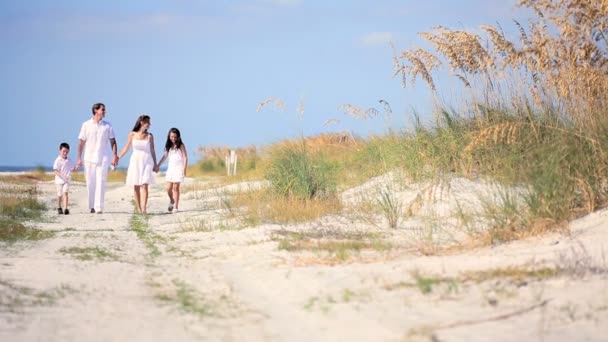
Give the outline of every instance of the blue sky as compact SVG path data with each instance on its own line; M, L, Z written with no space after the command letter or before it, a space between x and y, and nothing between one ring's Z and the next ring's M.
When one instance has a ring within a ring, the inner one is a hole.
M0 112L4 129L0 139L8 154L0 165L25 166L52 165L60 142L65 141L72 145L71 157L75 159L78 133L81 123L90 118L92 103L103 102L107 107L106 119L114 125L120 149L139 114L150 114L159 151L170 127L179 127L193 159L197 147L203 145L247 146L267 144L281 139L348 129L359 135L382 132L387 126L383 120L357 121L337 109L342 104L381 108L377 100L389 101L393 111L393 129L406 127L413 108L423 117L430 116L431 97L424 85L403 89L399 78L393 78L391 41L398 50L425 45L416 33L438 25L454 28L476 29L479 25L500 22L507 31L513 27L511 19L522 15L511 0L420 1L372 0L317 1L307 0L160 0L133 1L115 0L96 1L69 0L0 0L0 43L4 51L0 56ZM269 106L256 113L257 104L270 97L283 100L287 106L282 113ZM328 119L340 120L336 125L323 126ZM297 108L301 102L304 109L300 118Z

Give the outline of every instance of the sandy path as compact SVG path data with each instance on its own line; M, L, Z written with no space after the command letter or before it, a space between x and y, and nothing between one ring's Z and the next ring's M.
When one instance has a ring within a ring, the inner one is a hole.
M122 186L114 186L107 192L106 211L102 214L88 214L82 204L86 203L86 192L81 185L73 188L71 215L50 218L51 222L42 224L42 228L58 231L54 239L16 244L1 252L0 280L16 289L4 288L3 302L12 304L0 311L0 341L122 341L143 340L148 341L237 340L242 328L236 325L232 328L210 314L205 325L200 323L205 314L189 313L190 308L196 312L200 300L186 296L183 305L176 299L161 299L162 295L176 296L176 290L191 290L193 297L198 296L197 283L216 283L215 269L206 264L199 264L175 251L165 252L169 243L160 238L149 245L131 229L130 222L132 216L131 193ZM90 260L77 260L78 254L61 252L72 247L83 248L96 248L113 253L113 257ZM177 216L165 215L163 211L161 217L150 216L148 226L157 221L179 221ZM155 200L151 211L162 212L161 203ZM157 256L151 251L152 247L163 251ZM36 303L47 297L53 297L50 302ZM243 327L242 332L251 332ZM204 286L206 290L212 286Z
M165 194L160 186L152 188L148 218L134 217L129 189L115 183L107 193L106 212L100 215L85 213L85 191L82 185L73 187L71 216L50 215L49 222L37 224L39 228L58 231L54 238L35 242L16 243L0 251L0 341L297 341L430 341L520 341L524 340L567 341L577 340L604 341L608 325L608 279L604 254L608 249L608 211L599 212L572 223L572 237L554 235L446 256L417 256L404 252L387 255L377 253L377 262L348 262L331 266L301 260L317 260L320 256L278 250L272 234L281 229L306 229L306 225L286 227L267 225L239 230L190 231L197 222L218 222L223 216L214 207L212 198L185 195L180 214L167 214ZM464 272L526 267L534 262L538 265L574 264L577 259L581 274L570 273L538 280L527 278L516 281L494 278L477 283L457 278ZM432 277L453 277L457 280L440 282L427 294L417 286L415 272ZM81 260L74 247L88 250L92 260ZM43 185L45 193L52 193L52 185ZM94 248L111 255L91 254ZM330 224L340 227L349 224L336 221ZM53 208L51 196L45 199Z

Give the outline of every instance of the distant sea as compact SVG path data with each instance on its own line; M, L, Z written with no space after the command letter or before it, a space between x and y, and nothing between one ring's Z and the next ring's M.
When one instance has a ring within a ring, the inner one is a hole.
M0 166L0 172L28 172L44 170L46 172L53 172L52 166ZM165 172L167 167L165 163L160 169L161 172ZM116 170L122 170L126 171L126 167L120 166ZM84 169L82 166L78 171L83 171Z
M48 171L52 171L52 167L50 165L49 167L45 166L0 166L0 172L20 172L37 171L41 170Z

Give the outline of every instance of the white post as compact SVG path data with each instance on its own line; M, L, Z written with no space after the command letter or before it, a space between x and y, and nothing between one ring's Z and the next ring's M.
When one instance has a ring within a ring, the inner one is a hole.
M236 175L236 152L235 150L231 150L230 153L230 159L231 171L231 175Z
M234 154L233 167L233 175L236 175L237 171L237 162L238 156L237 158L236 151L232 151L235 152Z
M237 158L236 151L234 150L230 150L230 154L225 157L226 162L227 174L228 176L235 175L236 175L237 163Z

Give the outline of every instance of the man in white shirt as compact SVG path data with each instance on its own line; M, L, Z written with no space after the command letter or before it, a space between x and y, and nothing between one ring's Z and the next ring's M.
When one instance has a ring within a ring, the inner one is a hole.
M92 108L93 115L91 119L86 121L82 124L79 136L79 140L77 166L80 167L83 163L82 153L84 149L84 162L85 176L88 194L88 205L91 213L102 213L104 208L104 198L109 165L115 166L118 162L117 153L117 146L114 131L110 123L104 120L105 114L105 105L102 103L95 103Z

